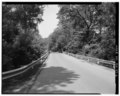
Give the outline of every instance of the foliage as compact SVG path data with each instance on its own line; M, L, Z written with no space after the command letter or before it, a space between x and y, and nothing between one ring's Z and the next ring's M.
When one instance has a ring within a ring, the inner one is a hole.
M58 26L52 35L49 37L51 40L49 44L49 50L56 51L62 50L63 51L71 52L75 54L78 54L89 55L93 57L96 57L109 60L115 60L115 27L116 17L115 19L116 11L116 4L114 3L103 3L99 4L77 4L63 5L59 5L60 9L58 13L58 16L59 22Z
M38 32L37 28L37 24L41 22L42 20L41 15L42 17L43 12L43 8L45 8L41 5L33 4L32 5L28 4L8 4L4 4L3 2L2 9L2 65L2 70L5 71L20 67L21 66L22 66L29 63L34 60L40 57L43 52L42 43L42 39Z

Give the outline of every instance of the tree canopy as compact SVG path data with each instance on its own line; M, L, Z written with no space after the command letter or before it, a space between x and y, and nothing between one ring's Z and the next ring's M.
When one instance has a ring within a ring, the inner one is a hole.
M37 27L37 24L42 22L42 18L44 6L43 5L33 4L4 4L3 2L2 7L2 62L3 66L2 66L3 71L5 71L20 67L31 62L32 61L40 57L43 52L44 52L43 40L41 36L39 35Z
M81 54L104 59L109 60L115 60L115 31L116 17L115 19L116 13L116 4L114 3L103 3L99 4L70 4L64 5L66 4L60 5L59 4L60 9L57 15L58 15L59 22L58 26L54 32L50 37L49 50L56 51L64 51L71 52L77 54Z
M2 67L3 71L5 71L17 68L27 64L34 60L38 58L43 54L45 50L49 50L55 52L62 52L64 51L72 53L77 54L85 55L99 58L109 60L115 60L115 50L116 52L115 45L115 37L116 29L115 31L116 23L116 3L112 3L90 4L62 4L58 5L60 9L57 15L59 22L57 27L54 31L49 37L49 38L44 39L40 36L37 26L38 28L38 23L40 23L43 21L42 17L44 10L44 5L36 4L7 4L3 3L2 6Z

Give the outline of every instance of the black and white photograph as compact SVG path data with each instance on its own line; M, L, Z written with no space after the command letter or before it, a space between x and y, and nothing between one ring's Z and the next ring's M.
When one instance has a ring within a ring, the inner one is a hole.
M119 94L119 74L118 53L119 25L119 2L56 2L8 2L2 1L1 8L2 6L2 18L1 22L2 26L1 35L2 48L1 79L1 90L2 94L51 94L76 94L80 95L84 94L88 95L95 94L97 95L102 94Z

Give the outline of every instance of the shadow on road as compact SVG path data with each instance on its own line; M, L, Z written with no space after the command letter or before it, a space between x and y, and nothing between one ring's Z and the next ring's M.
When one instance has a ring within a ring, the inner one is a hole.
M79 79L79 75L74 73L75 72L73 72L62 67L47 67L49 68L45 68L37 78L35 84L34 82L34 86L30 89L32 90L29 90L29 93L74 93L73 91L61 90L60 88L66 87L68 83L69 84L73 83L73 80L77 79L78 77ZM59 85L59 90L58 88Z
M24 87L24 86L27 87L27 83L31 81L34 77L38 71L41 66L41 63L37 63L39 64L33 67L35 68L31 68L27 71L23 73L22 74L9 79L2 81L2 93L4 94L19 93L19 91L17 92L13 92L13 90L18 89L21 91ZM20 92L23 93L23 92L24 91Z

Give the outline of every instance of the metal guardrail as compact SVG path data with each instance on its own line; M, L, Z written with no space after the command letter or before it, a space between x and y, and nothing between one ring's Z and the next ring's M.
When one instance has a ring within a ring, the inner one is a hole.
M74 57L79 58L77 59L87 60L89 62L95 63L100 65L109 66L111 66L114 70L115 68L115 62L113 61L111 61L100 59L87 56L79 55L74 54L70 53L63 52Z
M32 68L37 64L39 63L36 63L40 61L42 63L45 61L49 54L47 53L49 52L46 53L40 58L36 60L31 62L31 63L20 68L19 68L5 72L2 73L2 80L3 80L16 76L21 74L25 72L31 68Z

